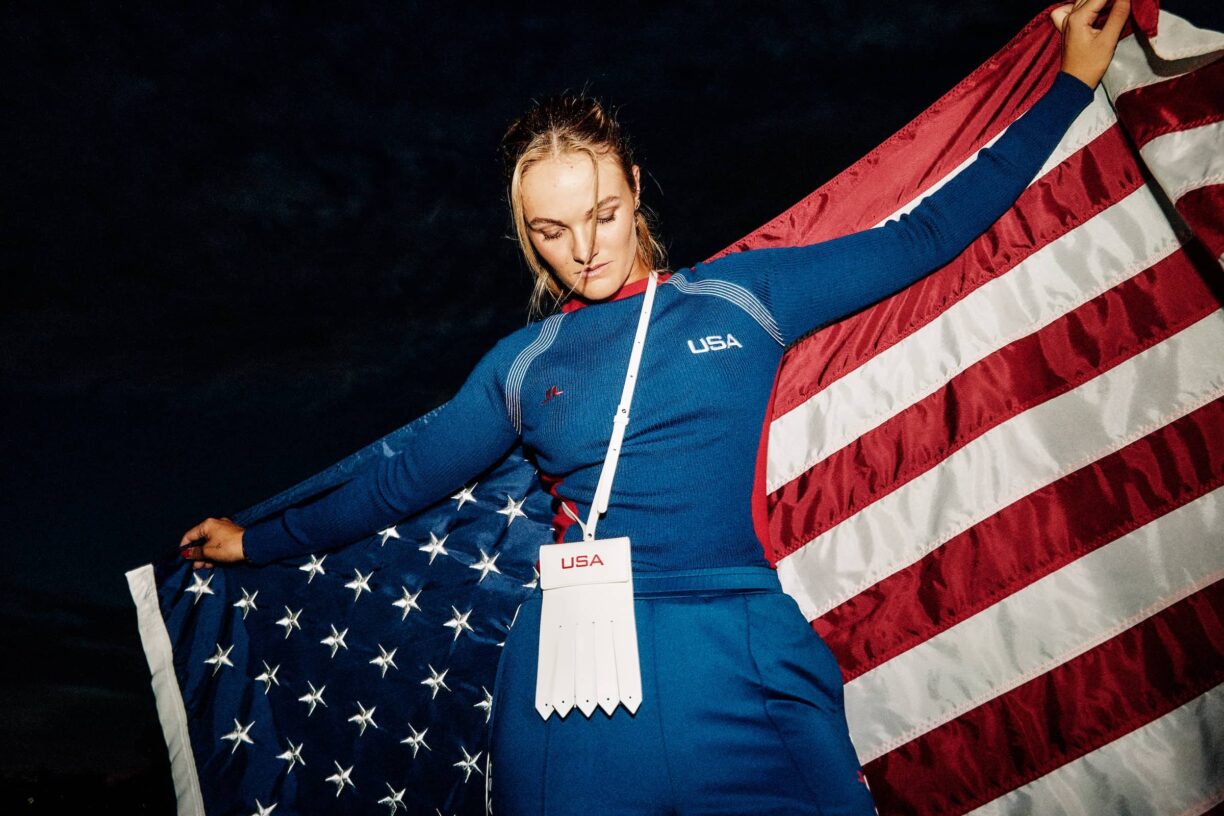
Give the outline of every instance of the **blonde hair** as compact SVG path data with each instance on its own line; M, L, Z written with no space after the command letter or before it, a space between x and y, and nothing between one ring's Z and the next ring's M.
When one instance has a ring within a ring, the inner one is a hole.
M610 154L615 158L631 190L641 196L632 172L633 162L631 147L614 116L608 113L598 101L586 95L559 94L545 97L534 102L531 108L508 127L501 144L507 175L507 194L515 236L534 281L529 303L529 318L534 319L556 308L573 291L564 287L539 255L531 241L523 207L521 186L523 175L538 161L571 153L584 153L590 158L595 172L594 204L599 201L598 180L598 159ZM667 251L655 236L656 216L644 204L635 211L635 232L637 240L637 260L649 269L664 269Z

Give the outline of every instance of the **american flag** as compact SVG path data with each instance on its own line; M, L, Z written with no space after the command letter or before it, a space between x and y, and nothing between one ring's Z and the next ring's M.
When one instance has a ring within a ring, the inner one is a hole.
M850 729L881 813L1202 813L1224 801L1224 361L1221 261L1224 251L1224 71L1224 36L1142 0L1133 0L1137 32L1124 38L1101 88L1012 211L947 266L896 296L793 345L779 370L758 463L761 532L782 580L844 667ZM486 810L486 726L497 658L518 606L535 585L535 551L550 537L551 499L521 448L451 498L349 547L266 567L194 571L173 553L128 573L182 814L351 813L461 814ZM1040 96L1058 68L1059 41L1044 12L978 70L868 156L727 251L819 241L873 226L907 210L960 169ZM432 412L234 519L246 525L332 489L376 457L397 455Z
M1145 2L1134 2L1135 17L1146 31L1123 39L1100 89L1014 207L949 265L894 297L795 344L782 364L762 445L767 539L783 585L835 652L843 669L850 730L881 813L1201 813L1224 800L1224 334L1221 264L1224 238L1224 36ZM992 59L882 146L733 249L822 240L869 227L908 210L966 163L1045 89L1058 65L1058 41L1043 13Z
M425 814L432 816L486 812L487 728L499 652L519 605L539 581L534 566L540 543L550 541L551 496L540 487L536 470L518 447L472 484L456 486L454 496L350 546L258 568L242 566L196 570L172 554L128 573L161 722L170 753L179 814ZM376 457L398 455L435 409L295 487L233 517L244 526L334 489Z

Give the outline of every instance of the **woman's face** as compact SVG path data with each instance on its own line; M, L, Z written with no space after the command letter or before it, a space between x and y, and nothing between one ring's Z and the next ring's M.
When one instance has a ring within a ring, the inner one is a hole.
M614 294L627 283L647 277L650 273L638 261L634 225L638 198L628 184L615 158L607 154L598 160L599 204L594 208L594 175L591 160L586 153L568 153L533 163L521 180L523 210L532 243L566 291L573 291L590 300L601 300ZM639 167L634 164L632 171L636 187L640 189Z

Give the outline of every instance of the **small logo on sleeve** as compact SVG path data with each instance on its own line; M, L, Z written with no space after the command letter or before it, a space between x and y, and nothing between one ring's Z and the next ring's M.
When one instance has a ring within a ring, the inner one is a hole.
M557 385L552 385L546 390L544 399L541 404L545 404L551 399L565 393L564 391L559 389Z

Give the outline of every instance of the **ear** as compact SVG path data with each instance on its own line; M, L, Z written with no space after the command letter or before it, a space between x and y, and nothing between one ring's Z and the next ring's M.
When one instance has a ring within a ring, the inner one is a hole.
M640 206L641 187L640 176L640 169L639 165L635 164L632 167L632 172L634 180L635 204L635 210Z

